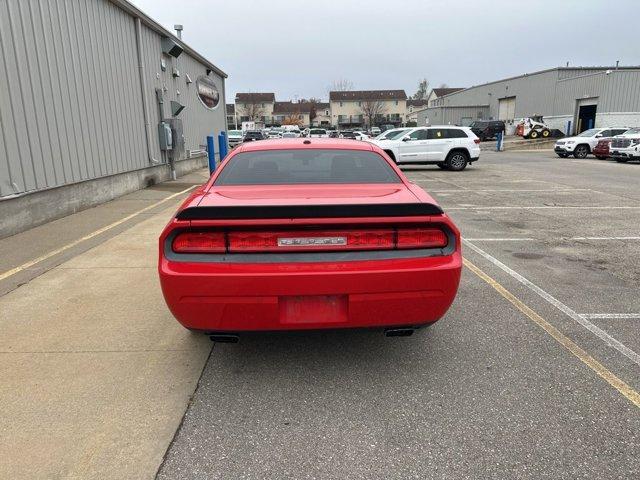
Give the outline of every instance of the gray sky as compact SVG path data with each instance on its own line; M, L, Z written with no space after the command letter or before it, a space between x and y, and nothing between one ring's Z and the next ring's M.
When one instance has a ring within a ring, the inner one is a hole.
M319 1L297 0L132 0L139 7L170 30L176 22L184 25L183 40L228 73L227 102L232 102L237 91L274 91L278 100L300 97L328 97L327 88L334 80L344 78L353 82L355 89L405 89L408 95L414 94L420 78L427 77L432 87L445 83L451 87L464 87L560 65L612 65L619 59L622 65L640 65L640 50L637 35L638 0L538 0L532 3L513 0L329 0Z

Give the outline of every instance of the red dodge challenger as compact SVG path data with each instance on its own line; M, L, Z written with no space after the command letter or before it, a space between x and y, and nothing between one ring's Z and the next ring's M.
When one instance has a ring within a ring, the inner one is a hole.
M423 189L410 182L382 150L367 142L333 139L285 139L246 143L231 152L207 183L188 196L159 238L159 272L163 295L172 313L185 328L207 333L215 341L235 342L241 332L338 328L384 328L387 336L408 336L417 328L434 322L443 316L456 296L461 272L460 233L452 221Z

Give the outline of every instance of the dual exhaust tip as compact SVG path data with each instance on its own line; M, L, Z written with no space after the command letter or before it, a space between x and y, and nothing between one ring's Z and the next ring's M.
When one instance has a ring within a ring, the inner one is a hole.
M389 328L384 330L385 337L409 337L414 333L415 329L413 328ZM239 336L234 334L210 334L209 337L212 342L219 343L239 343Z

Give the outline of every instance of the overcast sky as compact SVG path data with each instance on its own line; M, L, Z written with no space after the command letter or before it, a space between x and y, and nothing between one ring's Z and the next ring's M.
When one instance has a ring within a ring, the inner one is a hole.
M405 89L408 95L414 94L420 78L426 77L432 86L465 87L524 73L561 65L612 65L619 59L622 65L640 65L640 49L637 34L638 0L538 0L530 3L513 0L326 0L322 1L294 0L133 0L134 4L170 30L176 22L184 25L183 39L229 75L227 83L227 102L232 103L236 92L275 92L277 100L314 97L328 98L328 87L335 79L349 79L356 89Z

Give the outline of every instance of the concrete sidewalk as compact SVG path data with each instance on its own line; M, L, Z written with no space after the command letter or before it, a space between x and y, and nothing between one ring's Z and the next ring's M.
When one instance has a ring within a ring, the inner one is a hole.
M185 194L164 203L160 211L142 216L143 221L40 275L0 298L0 430L0 478L153 478L180 422L211 349L211 343L206 337L194 336L177 324L166 307L159 286L156 269L157 237ZM46 225L39 231L47 250L60 243L55 236L60 227L51 225L48 237ZM192 178L192 184L204 182L206 172ZM34 256L43 254L34 246L28 246ZM16 243L17 238L11 237L2 241ZM73 216L62 220L74 224Z

